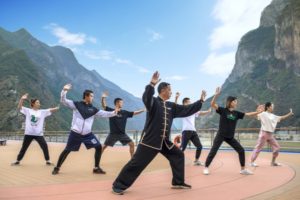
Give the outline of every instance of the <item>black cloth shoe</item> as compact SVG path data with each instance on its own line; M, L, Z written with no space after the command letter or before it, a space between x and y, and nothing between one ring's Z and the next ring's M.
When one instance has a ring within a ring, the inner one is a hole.
M51 166L55 165L50 161L46 161L46 165Z
M52 170L52 175L57 175L59 172L59 168L58 167L54 167L53 172Z
M16 166L20 165L20 161L16 161L12 163L11 162L11 166Z
M192 187L192 186L185 183L181 184L178 184L172 185L172 189L191 189Z
M112 189L112 193L118 195L123 195L124 194L124 190L120 189L117 188L113 186Z
M95 168L93 170L94 175L95 174L106 174L106 172L104 171L99 167Z

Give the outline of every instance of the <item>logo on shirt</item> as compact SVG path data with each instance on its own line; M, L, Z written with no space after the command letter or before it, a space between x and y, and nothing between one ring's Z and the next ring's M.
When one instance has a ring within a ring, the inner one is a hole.
M122 117L122 115L123 114L119 113L115 116L120 117Z
M227 114L227 119L234 120L236 120L236 116L232 115L234 114L229 114L228 116Z
M35 115L31 115L31 121L30 119L31 123L32 126L36 126L37 121L38 123L38 119Z

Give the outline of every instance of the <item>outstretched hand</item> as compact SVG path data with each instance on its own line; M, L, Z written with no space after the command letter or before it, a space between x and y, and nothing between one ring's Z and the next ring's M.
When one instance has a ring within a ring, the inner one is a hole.
M160 82L161 79L159 77L160 75L158 71L156 71L152 76L151 81L151 83L154 87L158 82Z
M221 88L219 87L217 87L215 93L216 96L220 95L221 91Z
M255 110L260 113L264 111L265 110L265 106L263 105L258 105L257 109Z
M201 96L200 100L205 101L206 96L206 92L207 91L203 90L202 89Z
M66 84L63 88L64 91L69 91L72 87L72 85L70 84Z
M292 108L290 108L290 115L294 115L293 110L292 112Z
M118 107L115 107L115 111L114 109L115 114L119 114L117 113L122 109Z
M24 94L21 98L23 100L27 99L28 97L28 93Z
M175 98L177 98L175 99L179 98L180 94L179 92L176 92Z
M104 98L108 97L109 94L108 91L104 91L102 94L102 98Z

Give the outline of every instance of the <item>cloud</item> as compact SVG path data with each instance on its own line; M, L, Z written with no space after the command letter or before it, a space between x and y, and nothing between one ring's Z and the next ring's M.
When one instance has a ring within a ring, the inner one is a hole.
M58 43L62 45L68 46L72 46L81 45L85 44L86 42L97 43L97 39L95 37L87 36L86 34L82 33L72 33L70 32L65 28L54 23L52 23L44 27L45 29L50 30L53 35L58 38Z
M214 19L221 23L214 30L210 37L210 48L213 50L220 49L226 47L236 47L240 39L244 34L253 29L258 27L260 20L261 13L266 6L272 1L270 0L251 0L253 1L245 0L238 0L240 1L232 0L218 0L213 10L212 15Z
M218 75L223 77L227 77L231 71L235 61L235 52L234 51L230 52L221 54L211 53L205 60L202 64L200 70L207 74L214 75Z
M159 40L161 40L163 37L164 36L160 33L150 29L148 30L147 31L147 32L150 36L149 41L152 42Z
M151 72L150 71L144 67L138 67L138 70L139 72L147 74Z
M234 65L235 61L235 53L238 44L242 36L249 31L254 29L258 27L259 25L261 13L266 6L272 1L270 0L238 0L240 1L232 0L217 0L217 1L212 12L212 17L219 23L213 30L209 38L209 45L210 51L207 57L204 61L200 66L200 70L208 74L213 75L217 75L227 77L231 71Z
M84 51L84 55L89 58L95 60L106 60L104 61L112 60L114 56L114 53L112 51L106 50L103 50L99 51Z
M174 76L166 77L166 80L168 80L181 81L187 79L187 77L186 76L176 75L172 75Z
M126 59L117 58L115 59L116 63L121 64L131 65L133 63L131 61Z
M144 73L150 73L150 72L147 68L137 65L133 62L127 59L117 58L115 58L115 62L119 64L125 65L129 67L137 70L138 72L146 74Z

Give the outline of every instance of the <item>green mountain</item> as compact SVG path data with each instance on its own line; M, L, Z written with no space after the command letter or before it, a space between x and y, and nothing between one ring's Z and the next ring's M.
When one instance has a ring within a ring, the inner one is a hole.
M0 28L0 88L3 98L0 99L0 131L12 131L19 130L23 119L16 109L18 101L21 95L28 92L31 97L36 97L40 99L43 108L55 106L59 103L60 92L64 84L68 83L72 83L74 89L69 92L69 98L75 100L80 100L82 97L82 92L86 89L92 89L95 93L95 105L100 106L100 96L103 91L109 91L110 96L107 100L109 105L113 107L112 102L115 97L120 97L124 99L125 105L124 109L132 110L136 110L144 107L142 101L101 76L94 70L90 71L78 63L72 51L66 48L59 46L51 47L39 41L28 33L25 29L21 29L15 32L10 32ZM62 106L60 111L56 113L47 120L46 130L67 130L70 128L71 116L71 111ZM141 115L130 120L127 127L129 129L143 129L145 115ZM93 128L99 130L108 129L107 119L97 119Z
M260 24L258 28L249 32L242 37L239 43L236 55L234 68L222 87L222 93L218 100L219 105L224 106L226 97L230 95L238 97L238 110L246 112L255 110L257 105L270 101L275 104L274 114L281 115L289 113L289 108L293 108L295 116L284 121L278 124L279 127L294 126L300 126L300 53L300 0L273 0L270 5L266 7L262 13ZM218 116L214 114L206 118L201 118L198 122L198 128L209 127L216 127L218 124ZM260 125L258 121L254 119L246 119L239 121L239 127L259 127ZM207 101L211 101L210 97Z

